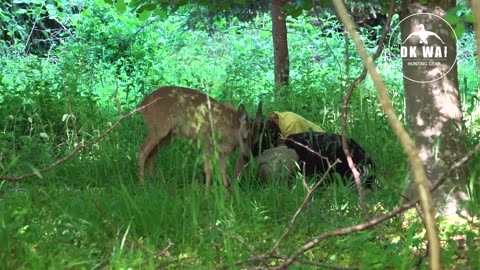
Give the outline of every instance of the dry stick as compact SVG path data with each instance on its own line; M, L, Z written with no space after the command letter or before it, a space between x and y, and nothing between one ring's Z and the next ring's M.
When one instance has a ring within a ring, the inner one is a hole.
M351 98L354 89L365 79L367 74L367 69L365 65L359 77L358 76L350 86L345 96L344 101L342 107L342 121L341 125L342 129L342 147L344 152L347 159L348 164L353 174L355 181L359 198L360 203L367 220L369 219L368 213L363 194L363 191L361 186L360 175L352 159L351 154L348 147L346 134L347 130L348 104ZM384 42L387 34L390 27L392 17L395 10L395 0L391 0L390 4L390 8L388 14L386 23L379 41L377 50L372 58L375 60L380 56L383 50L384 46Z
M268 253L273 254L278 248L281 243L285 238L291 231L295 222L300 214L305 208L307 204L310 200L314 192L320 185L324 180L335 165L337 164L338 160L336 160L331 166L329 163L329 166L327 170L321 179L315 183L315 185L310 189L307 184L305 174L302 179L302 180L307 190L307 194L304 200L291 219L288 226L284 232L281 236L272 247Z
M258 256L258 255L253 248L248 245L239 235L231 235L227 233L217 226L213 227L219 232L224 235L235 240L244 246L247 250L247 251L256 256Z
M119 101L118 100L118 95L117 97L118 91L118 80L116 80L116 88L114 94L114 98L117 109L118 114L121 116L122 116L121 106Z
M306 169L306 165L304 162L301 170L302 172L302 183L304 187L308 194L308 191L310 191L310 187L309 187L307 182L306 179L306 172L305 167ZM297 167L299 167L298 163L297 162ZM319 181L323 181L323 177L322 179Z
M309 260L302 259L298 259L295 261L301 264L309 265L318 267L331 269L340 270L354 270L359 268L353 268L345 267L334 265L321 263ZM289 258L288 257L283 255L277 254L272 254L271 257L277 259L287 260Z
M291 231L295 222L299 215L305 208L307 204L312 196L315 190L321 185L328 174L339 161L338 159L332 164L329 163L328 159L322 156L318 153L308 147L293 140L292 141L297 144L306 147L308 151L310 151L316 154L322 158L326 159L329 167L321 179L316 182L312 188L309 187L306 181L305 168L305 163L303 169L304 174L303 175L302 182L307 191L307 194L304 200L292 218L288 226L285 231L279 239L275 243L267 254L258 255L247 245L242 241L236 238L235 239L245 246L246 246L248 251L255 256L249 259L248 262L250 264L256 262L261 262L265 265L267 265L265 260L269 258L275 258L281 255L275 253L281 243ZM236 265L244 264L246 262L242 260L235 262ZM222 266L219 268L224 268L227 266ZM218 227L219 231L223 233ZM314 262L310 263L314 265Z
M136 113L142 110L156 102L160 98L156 98L151 102L141 107L135 109L127 114L123 115L108 129L102 134L94 140L89 142L85 144L79 144L71 153L60 159L56 161L50 165L40 170L36 171L32 173L25 174L18 177L10 176L0 176L0 180L5 180L11 182L17 182L30 177L37 176L38 174L47 172L51 170L60 164L70 159L76 154L85 148L89 147L96 144L110 133L122 122L127 118Z
M103 210L97 202L91 197L88 199L92 202L99 213L100 217L104 223L108 225L113 234L117 234L119 230L116 226L107 219L105 214ZM147 252L152 253L152 251L142 245L140 242L126 238L127 241L135 246L135 247ZM154 255L154 258L156 258L164 256L169 249L174 245L169 238L168 243L168 244L161 252Z
M420 199L420 204L425 215L425 226L430 247L429 253L430 257L430 265L431 269L441 269L441 247L438 234L438 230L434 214L434 209L429 187L423 164L418 155L417 149L413 141L403 127L395 113L387 92L386 87L376 69L375 65L369 56L358 34L354 28L354 24L341 0L334 0L333 2L340 18L352 37L352 38L363 61L367 68L378 91L379 99L381 105L394 132L398 138L410 162L413 176L418 195Z
M416 200L395 208L390 213L378 216L365 223L352 226L324 233L318 236L313 240L300 247L293 255L286 259L284 263L274 268L275 269L285 269L294 262L298 261L298 257L308 250L314 247L324 240L330 237L346 235L350 233L368 229L405 211L415 206L420 200L416 198ZM448 179L448 176L458 168L470 161L473 156L480 152L480 142L466 155L453 164L448 171L443 174L432 186L431 191L435 191L442 183ZM269 257L269 254L264 255Z
M329 161L327 157L323 156L319 153L316 151L312 149L307 145L305 145L294 140L289 138L284 139L287 140L288 140L295 144L300 146L304 148L308 151L314 154L323 159L327 162L328 165L330 165ZM338 159L338 163L341 163L340 159L339 161Z
M24 46L25 50L25 57L28 54L29 50L27 52L27 47L33 34L34 29L35 30L38 19L38 17L37 17L34 22L30 32ZM43 4L42 3L41 9L43 8Z
M216 240L212 240L211 243L214 247L216 253L215 260L214 258L216 265L220 265L221 263L221 251L220 247L222 247L216 242L214 241Z
M349 44L348 32L345 28L343 32L344 36L345 46L345 60L346 68L345 73L347 81L350 77L349 74L350 70L350 66L349 59L350 59L349 52L349 48L348 50Z
M463 157L461 158L456 162L442 175L441 175L432 187L432 191L439 187L438 186L444 182L451 173L465 164L472 159L473 156L480 152L480 143L479 143L470 151Z
M168 251L174 244L169 238L168 240L168 244L160 253L156 254L155 254L154 258L157 258L165 256L165 255Z
M298 259L298 257L303 254L307 251L316 246L321 242L326 239L335 236L340 236L368 229L407 210L415 206L418 200L413 201L400 207L396 208L389 213L377 217L372 219L367 222L360 224L331 231L321 234L311 241L308 242L295 251L295 253L285 260L283 264L278 266L272 269L285 269Z
M352 268L333 265L329 264L325 264L309 260L303 259L296 259L295 262L302 264L314 266L324 268L340 270L355 270L359 268ZM259 261L260 260L272 259L283 260L287 260L288 258L287 256L279 254L273 253L275 254L267 254L252 258L248 261L249 265ZM247 269L251 270L258 269L264 270L265 269L287 269L287 267L283 268L283 267L280 268L276 266L272 266L264 267L256 266L258 267L241 268L243 269ZM233 264L237 265L241 265L245 263L245 261L238 261ZM221 267L219 268L221 269L229 269L229 267L225 265Z
M65 83L66 79L64 75L63 80L63 91L67 102L67 106L69 111L69 114L72 119L72 123L74 131L74 135L78 146L79 145L82 144L81 143L78 132L78 128L76 124L76 118L73 112L71 101L67 93ZM68 124L67 121L66 124Z
M252 258L258 258L258 262L259 261L265 266L263 267L268 267L268 263L266 262L267 256L263 255L258 255L252 247L251 247L237 235L234 236L227 233L223 231L223 230L216 226L215 229L216 230L226 236L235 240L245 247L249 253L250 253L255 256ZM230 267L227 265L220 265L216 267L222 269L227 269ZM239 261L236 263L241 264L245 263L243 262L245 261Z
M91 197L88 199L93 203L99 214L103 222L108 225L108 226L114 235L115 234L118 232L118 228L114 225L108 220L107 220L103 210L97 202Z
M348 148L346 132L347 128L347 124L348 104L350 100L353 93L354 88L358 86L365 78L368 70L364 67L360 76L356 78L349 88L345 96L344 101L342 107L342 121L341 125L342 131L342 147L346 157L349 167L353 174L361 207L366 218L368 221L368 211L365 202L361 185L360 174L357 169L352 159L351 154Z

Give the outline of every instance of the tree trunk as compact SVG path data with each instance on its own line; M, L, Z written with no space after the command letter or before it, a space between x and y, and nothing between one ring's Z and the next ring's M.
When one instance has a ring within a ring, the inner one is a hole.
M283 13L282 9L287 2L284 0L272 0L271 6L272 26L272 31L274 51L274 66L275 87L278 94L282 95L282 89L289 85L289 59L288 52L287 31L285 14Z
M434 184L453 164L459 158L466 154L466 138L463 131L461 103L458 88L458 78L456 60L456 40L449 25L441 19L445 16L447 10L455 6L455 0L439 1L431 1L425 6L420 4L420 0L405 0L402 11L402 21L401 25L403 69L407 120L418 148L420 157L424 163L430 185ZM462 168L452 173L446 182L433 193L433 198L438 214L445 216L455 216L460 207L460 202L466 199L467 168ZM406 193L406 197L411 199L416 196L414 182L409 179ZM428 56L429 48L435 53ZM423 15L418 13L429 13L435 15Z

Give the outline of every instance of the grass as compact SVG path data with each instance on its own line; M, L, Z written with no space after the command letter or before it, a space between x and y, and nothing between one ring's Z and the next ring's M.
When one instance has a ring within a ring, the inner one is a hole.
M215 184L207 194L204 188L203 160L197 148L184 139L176 139L162 149L156 162L157 174L140 187L137 174L137 151L147 133L140 115L128 119L106 138L48 173L16 183L0 182L0 269L211 269L222 265L240 269L236 262L267 252L282 234L307 193L298 177L290 188L284 178L260 184L252 167L245 171L231 198L225 198L217 167L214 171ZM318 124L327 131L340 133L342 99L349 81L344 79L343 52L334 48L344 48L342 32L325 39L320 29L310 26L307 39L303 30L289 29L293 78L288 95L276 102L271 98L273 77L269 23L245 28L223 27L211 36L203 32L179 31L182 16L172 16L140 31L117 63L106 55L115 55L117 51L110 47L118 33L137 33L136 24L118 20L134 20L130 14L120 15L94 5L94 11L104 16L102 22L87 12L80 14L83 24L75 29L79 42L65 44L57 50L52 48L52 60L18 54L14 47L2 47L6 57L0 57L0 114L7 117L0 119L0 174L18 174L47 165L72 150L80 142L90 140L108 128L118 118L113 95L118 86L118 100L124 113L136 106L145 94L162 85L179 85L202 89L221 101L237 105L244 102L252 115L259 100L264 100L264 114L274 110L291 110ZM414 210L401 217L394 218L371 229L344 236L328 238L301 257L328 264L369 269L399 269L426 268L424 235L422 224ZM379 106L371 82L367 80L355 92L350 105L348 132L373 158L379 169L380 190L366 194L369 211L374 215L385 213L397 206L404 187L407 168L405 157L398 142L393 135ZM289 256L306 242L325 232L366 222L354 190L335 184L317 192L277 251ZM480 268L480 263L475 252L479 247L479 225L473 221L459 226L440 220L444 265L449 268ZM463 57L458 64L467 117L468 143L473 146L478 140L477 79L474 58ZM397 75L385 72L386 82L398 113L404 117L403 92ZM470 207L474 213L478 211L478 162L472 162ZM459 249L451 237L465 234L465 247ZM467 37L462 50L475 51ZM236 156L230 156L229 167L231 176ZM72 102L74 118L68 115L68 101ZM298 18L297 27L307 24L307 18ZM73 134L73 120L77 125L79 134ZM305 265L295 264L293 269L305 269ZM360 67L350 65L353 75ZM224 41L212 43L212 39Z
M210 269L223 264L233 266L237 260L246 260L252 256L248 250L252 249L259 253L266 253L282 233L306 195L299 178L291 189L285 182L279 181L263 185L256 183L249 170L236 187L234 195L226 200L219 175L215 175L217 183L206 195L203 183L203 164L199 163L196 148L180 139L161 150L157 166L164 176L165 184L157 177L148 180L145 186L140 186L136 176L136 161L125 157L134 155L136 144L132 142L117 150L114 146L119 142L114 141L101 143L98 158L89 160L81 155L40 179L31 179L15 184L3 183L0 190L1 269L119 269L129 268L155 269L165 267L169 269L189 268ZM414 267L410 249L422 249L421 222L412 216L410 227L402 228L401 219L395 219L374 229L343 237L329 239L305 254L304 258L331 264L358 266L369 269L404 268ZM278 250L283 254L291 254L306 240L327 231L364 222L355 192L340 185L333 185L318 192ZM378 214L393 208L399 200L399 195L391 185L376 193L367 193L367 202L371 211ZM478 247L478 240L471 239L471 247ZM466 255L468 260L476 260L472 253ZM174 244L162 254L170 241ZM453 251L445 249L447 255Z

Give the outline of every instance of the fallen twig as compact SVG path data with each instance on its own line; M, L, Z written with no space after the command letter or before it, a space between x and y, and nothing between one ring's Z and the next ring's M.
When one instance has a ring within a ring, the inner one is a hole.
M70 153L64 157L56 161L50 165L44 168L31 173L28 173L17 177L11 176L0 176L0 180L5 180L11 182L17 182L34 176L38 176L39 174L44 173L49 171L73 157L76 154L84 149L92 146L98 143L102 139L112 132L117 126L127 118L136 113L144 109L154 103L158 100L158 98L153 100L153 101L126 114L122 114L120 118L109 128L97 138L91 141L84 144L80 142L75 149Z
M347 159L348 164L352 172L356 184L357 190L359 197L360 204L363 211L367 221L369 217L363 194L360 178L360 174L357 169L352 159L350 152L348 148L347 139L347 128L348 108L348 104L350 100L354 90L366 77L368 69L365 64L361 73L354 81L350 86L344 98L342 109L342 121L341 125L342 133L342 147L344 152ZM377 50L372 57L373 61L379 57L383 53L384 43L385 39L390 27L392 17L394 13L395 9L395 0L390 0L390 8L387 16L387 20L385 25L381 36L379 41Z

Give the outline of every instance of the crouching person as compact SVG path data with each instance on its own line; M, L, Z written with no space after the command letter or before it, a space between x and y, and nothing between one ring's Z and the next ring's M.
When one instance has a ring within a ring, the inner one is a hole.
M319 132L324 132L324 130L314 123L295 113L291 112L279 112L275 111L270 113L268 119L274 122L279 128L280 132L283 137L286 137L291 134L301 133L310 131Z
M266 119L260 128L259 133L259 140L251 147L253 156L256 157L263 153L265 150L279 146L284 144L283 141L288 135L312 131L317 132L325 132L319 126L297 114L292 112L279 112L275 111L269 114L268 119Z
M318 132L305 132L290 135L285 138L285 144L289 149L293 149L297 153L300 168L305 168L304 174L308 177L325 174L328 170L332 165L331 173L337 172L344 180L349 180L353 179L353 175L347 161L341 142L341 135L332 133ZM374 165L372 160L361 146L352 139L348 139L347 142L352 159L361 175L362 181L366 188L371 188L375 185L375 180L372 172ZM354 181L350 181L349 185L354 185ZM339 162L335 163L338 158Z
M252 153L258 165L258 175L263 180L278 178L279 179L292 178L299 169L298 165L299 157L294 150L284 145L284 141L285 137L291 134L312 131L319 132L323 132L322 128L312 122L297 114L292 112L281 112L275 111L269 114L268 119L264 122L261 133L261 138L256 145L252 147Z

